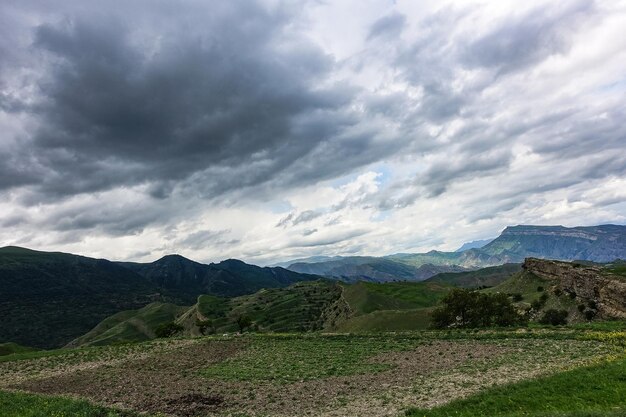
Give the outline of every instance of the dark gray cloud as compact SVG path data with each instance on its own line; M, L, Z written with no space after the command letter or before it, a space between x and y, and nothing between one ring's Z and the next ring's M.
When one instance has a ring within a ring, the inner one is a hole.
M570 47L572 36L575 31L584 30L585 24L589 24L589 20L594 9L594 1L579 0L569 2L544 5L534 9L517 17L505 19L501 24L467 45L462 53L463 61L470 66L477 66L495 69L501 74L513 71L518 71L544 60L552 55L565 53Z
M226 245L232 245L238 243L239 239L229 239L228 235L232 232L226 228L225 230L200 230L190 234L184 238L177 241L177 246L193 250L201 250L201 249L220 245L219 246L223 247Z
M332 175L374 159L373 155L358 158L368 151L367 145L345 131L359 122L346 110L357 90L345 84L320 86L333 69L334 61L306 39L287 34L291 16L282 9L267 9L250 0L233 5L215 5L173 11L160 3L138 24L116 14L75 12L71 10L58 21L45 21L35 29L33 48L36 54L43 54L47 74L39 79L37 102L28 109L40 125L31 140L30 150L46 173L37 178L38 190L52 198L148 183L150 195L157 198L167 197L179 183L186 181L192 192L212 197L234 189L258 185L275 178L311 153L339 152L344 157L356 156L355 162L330 171L317 169L316 161L298 165L300 173L286 174L281 180L288 184ZM9 165L11 181L0 184L5 187L34 183L32 178L17 167ZM167 24L174 17L182 21L192 19L190 26ZM3 95L3 107L17 105ZM130 1L129 12L143 3Z
M324 212L312 210L306 210L299 213L293 212L290 213L284 217L277 223L276 227L280 227L295 226L299 224L308 222L317 218L321 216Z

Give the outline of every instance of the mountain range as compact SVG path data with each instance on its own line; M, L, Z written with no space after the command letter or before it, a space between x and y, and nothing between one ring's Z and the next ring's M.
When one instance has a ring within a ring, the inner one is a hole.
M426 253L396 254L384 257L319 257L290 263L288 267L259 267L234 259L208 264L198 263L178 255L169 255L150 263L116 262L57 252L43 252L17 247L0 247L0 342L12 342L39 348L60 347L88 332L104 319L121 311L141 309L151 303L165 303L169 306L150 309L150 314L172 315L179 310L168 305L194 305L200 295L206 294L229 299L253 294L264 288L285 288L302 281L317 281L322 277L347 282L368 281L373 283L395 281L422 281L430 278L431 284L473 287L496 285L519 268L519 264L527 257L598 262L609 262L619 258L626 259L626 226L602 225L591 227L533 226L516 226L506 228L499 237L482 247L456 252L431 251ZM504 266L472 272L478 269L498 265Z
M315 274L347 281L362 280L381 281L398 280L423 280L440 273L465 271L511 263L521 263L528 257L568 261L581 260L604 263L626 258L626 226L609 224L589 227L535 226L520 225L507 227L497 238L489 241L470 242L469 246L482 246L453 252L431 251L424 253L401 253L380 257L334 257L326 259L322 257L306 258L283 263L290 270Z
M315 280L320 277L297 273L281 268L263 268L235 260L228 260L215 264L201 264L177 255L166 256L152 263L125 263L91 258L65 253L36 251L17 247L0 247L0 342L9 341L28 346L46 348L63 346L73 339L87 332L106 317L124 310L138 309L152 302L167 302L186 305L194 304L198 296L206 293L226 297L230 297L253 293L263 288L285 287L296 282Z

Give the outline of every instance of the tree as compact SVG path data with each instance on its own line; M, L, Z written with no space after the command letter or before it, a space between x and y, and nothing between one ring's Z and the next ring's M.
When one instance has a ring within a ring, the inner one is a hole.
M196 325L199 329L202 335L206 335L207 333L211 333L215 331L213 327L213 321L209 319L205 320L198 320L200 319L196 320Z
M174 322L167 322L169 323L164 323L158 326L155 331L155 335L159 338L165 338L173 336L180 331L184 330L184 327Z
M240 332L242 332L247 328L251 326L252 322L251 318L249 316L245 315L240 315L237 319L237 325L239 326Z
M443 298L441 305L432 312L432 323L435 328L457 327L468 328L498 326L510 326L524 323L525 319L516 309L507 295L503 293L490 294L462 289L454 289Z
M567 320L568 312L565 310L547 309L539 321L539 322L543 324L556 325L563 325L567 324Z

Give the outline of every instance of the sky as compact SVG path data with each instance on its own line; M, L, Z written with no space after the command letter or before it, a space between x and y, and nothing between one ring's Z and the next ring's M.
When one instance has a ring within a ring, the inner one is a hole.
M576 226L626 222L626 1L516 1L320 0L314 1L52 0L0 1L0 246L13 245L119 260L150 261L173 252L205 263L233 257L261 265L314 255L383 255L392 253L458 249L464 242L495 237L508 225L525 224Z

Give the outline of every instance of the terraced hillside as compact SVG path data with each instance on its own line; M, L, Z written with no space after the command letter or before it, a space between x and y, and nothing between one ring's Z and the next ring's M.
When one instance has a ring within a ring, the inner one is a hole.
M198 321L209 321L207 331L220 333L238 331L243 330L237 322L242 318L250 319L247 326L252 330L258 331L281 332L313 331L332 326L334 312L339 313L339 309L342 287L336 282L321 280L317 281L297 283L283 289L265 289L251 295L228 299L207 295L200 296L196 305L181 317L178 322L184 325L188 332L195 334L200 334L197 324Z

